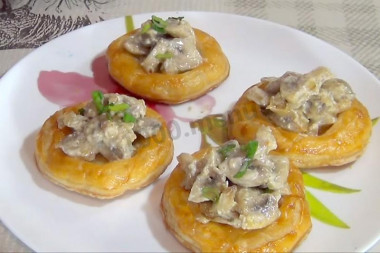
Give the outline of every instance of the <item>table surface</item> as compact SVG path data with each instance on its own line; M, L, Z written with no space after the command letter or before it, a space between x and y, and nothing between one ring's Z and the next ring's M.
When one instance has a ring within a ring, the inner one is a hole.
M344 51L364 66L379 79L380 71L380 0L241 0L141 0L137 1L129 0L68 0L64 1L48 0L41 1L31 0L6 0L0 2L0 77L17 62L36 48L56 37L81 27L113 18L134 14L150 12L171 11L208 11L229 13L254 17L267 20L298 29L321 39ZM30 252L33 251L15 237L0 221L0 252ZM54 18L71 19L70 26L62 26L46 25L44 31L36 33L34 27L43 24ZM370 252L380 252L379 242ZM27 25L33 23L33 27Z

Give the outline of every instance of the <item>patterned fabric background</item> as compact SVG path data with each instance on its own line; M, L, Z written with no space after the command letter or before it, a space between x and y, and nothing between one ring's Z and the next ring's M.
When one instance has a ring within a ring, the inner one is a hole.
M260 0L253 1L247 0L220 0L207 1L165 0L161 1L149 0L138 1L128 0L124 1L110 0L1 0L0 5L0 56L1 60L0 67L0 75L4 74L11 66L35 48L63 34L83 26L113 18L135 13L177 10L194 10L224 12L255 17L290 26L320 38L339 48L349 54L367 68L379 78L380 74L380 40L376 39L380 37L380 1L376 0Z
M267 20L296 28L324 40L349 54L367 68L379 79L380 75L380 0L237 0L138 0L7 0L0 0L0 77L18 61L34 49L61 35L81 27L112 18L138 13L183 10L223 12L249 16ZM0 222L0 252L26 252L31 250L17 239Z

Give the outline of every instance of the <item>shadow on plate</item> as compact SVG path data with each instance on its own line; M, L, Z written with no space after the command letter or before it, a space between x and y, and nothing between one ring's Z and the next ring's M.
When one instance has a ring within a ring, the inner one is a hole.
M160 179L153 184L153 188L151 191L147 201L143 208L146 214L148 224L154 237L167 252L188 252L188 250L182 246L170 232L166 229L161 212L160 205L162 195L165 183L168 177L160 178Z
M38 131L39 130L35 130L25 138L24 142L20 150L20 156L26 168L30 174L36 186L40 188L44 193L52 193L61 198L63 198L82 205L89 206L100 207L112 202L117 199L125 199L134 194L136 191L131 191L124 194L117 198L108 200L104 200L88 197L72 191L67 190L53 183L40 173L37 167L34 155L35 145L35 141Z

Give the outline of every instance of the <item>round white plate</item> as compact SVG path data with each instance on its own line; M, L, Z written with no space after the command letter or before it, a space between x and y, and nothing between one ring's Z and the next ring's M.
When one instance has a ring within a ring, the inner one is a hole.
M51 183L38 173L33 156L36 133L47 118L64 105L75 102L95 87L94 83L108 82L104 58L104 51L111 41L126 32L124 17L83 28L58 38L35 50L12 68L1 80L0 87L1 129L0 154L0 209L1 219L12 232L35 251L61 252L66 251L107 252L111 251L172 252L186 251L165 228L160 213L159 204L165 180L176 164L176 158L156 183L142 190L130 192L116 199L103 201L90 198L65 190ZM160 17L183 16L193 25L213 35L219 42L230 61L231 71L229 78L220 86L203 99L166 109L173 110L176 115L172 133L175 143L175 155L184 152L195 152L199 147L201 138L199 132L190 129L189 124L183 118L199 118L209 114L226 112L241 95L244 90L264 76L279 76L289 70L304 73L322 65L329 67L335 75L349 82L360 100L366 105L372 118L380 116L380 82L357 62L342 52L322 41L293 29L253 18L216 13L184 12L158 13ZM346 194L336 194L313 189L309 189L323 204L349 225L349 229L338 228L313 219L313 228L307 239L298 247L296 251L339 252L366 251L380 238L380 203L379 199L380 185L379 155L380 143L380 124L374 127L370 143L364 155L356 162L344 169L317 170L310 173L315 176L346 187L361 189L360 193ZM133 16L135 27L150 18L151 14Z

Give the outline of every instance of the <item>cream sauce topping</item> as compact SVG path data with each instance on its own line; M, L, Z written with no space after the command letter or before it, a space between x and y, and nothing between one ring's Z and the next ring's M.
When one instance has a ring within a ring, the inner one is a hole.
M129 158L136 152L132 142L137 138L136 132L146 138L155 135L159 130L161 126L161 122L153 118L145 117L146 111L146 107L144 101L129 96L112 93L114 94L105 94L101 102L105 107L110 106L113 110L105 110L105 112L100 112L93 100L89 103L77 113L71 111L62 115L58 118L58 128L63 129L65 126L71 128L73 132L65 137L57 146L66 154L70 156L83 158L89 161L93 161L98 153L110 161Z
M323 128L336 122L338 114L350 108L355 95L348 83L343 80L334 77L332 73L325 67L320 67L306 74L300 74L292 72L287 72L282 76L278 78L263 78L262 82L264 85L252 87L247 93L247 98L261 106L264 112L274 123L283 128L292 131L312 135L318 135Z
M202 57L196 47L196 38L193 30L189 23L181 18L168 18L167 20L163 20L157 17L153 16L151 20L146 21L136 33L128 38L124 44L125 49L136 56L140 56L142 66L148 73L159 72L173 74L188 71L200 65L203 61Z
M189 154L181 154L178 158L181 167L186 173L186 177L183 183L184 188L190 191L188 201L200 203L202 215L196 218L201 222L205 223L212 221L231 225L238 228L249 229L257 229L267 226L276 220L281 214L278 203L282 195L289 194L287 179L289 171L289 160L285 157L268 154L277 147L276 141L269 127L262 127L258 130L256 141L258 145L253 157L249 158L248 144L241 147L236 140L232 140L219 147L212 148L203 159L198 160Z

